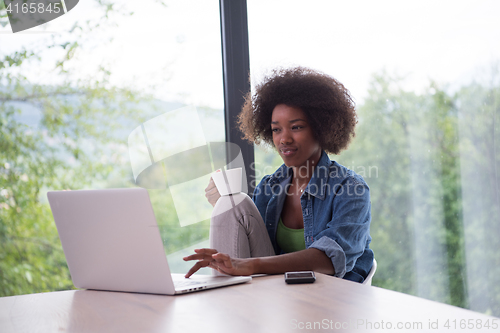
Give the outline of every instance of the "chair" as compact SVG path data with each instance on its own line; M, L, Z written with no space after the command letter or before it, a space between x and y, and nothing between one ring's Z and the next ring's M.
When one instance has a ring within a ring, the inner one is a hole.
M367 285L371 285L373 276L375 274L377 267L377 262L374 257L373 262L373 264L371 269L367 277L363 282L362 284Z

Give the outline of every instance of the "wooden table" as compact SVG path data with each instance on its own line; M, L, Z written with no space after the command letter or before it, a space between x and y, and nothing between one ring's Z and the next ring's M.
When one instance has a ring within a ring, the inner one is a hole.
M177 296L172 296L81 290L44 293L0 298L0 332L218 332L335 332L388 332L500 332L500 319L455 307L375 287L366 286L317 273L317 280L314 284L286 285L282 275L255 277L250 283Z

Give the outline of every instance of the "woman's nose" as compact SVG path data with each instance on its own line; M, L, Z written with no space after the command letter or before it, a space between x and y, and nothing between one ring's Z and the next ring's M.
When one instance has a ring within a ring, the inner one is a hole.
M283 131L282 135L280 139L280 144L285 144L283 145L291 144L293 142L293 138L289 135L288 131Z

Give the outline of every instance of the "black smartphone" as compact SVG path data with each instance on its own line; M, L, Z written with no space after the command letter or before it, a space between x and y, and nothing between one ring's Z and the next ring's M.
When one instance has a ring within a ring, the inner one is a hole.
M313 271L302 271L300 272L289 272L285 273L284 278L285 276L285 282L288 284L312 283L316 281L315 275Z

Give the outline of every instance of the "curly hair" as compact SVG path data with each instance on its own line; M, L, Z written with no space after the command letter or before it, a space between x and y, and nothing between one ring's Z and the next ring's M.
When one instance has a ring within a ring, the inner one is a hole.
M264 78L263 82L256 86L256 93L252 96L250 91L245 97L245 103L238 117L238 124L244 139L257 144L263 143L274 147L271 126L272 113L276 105L280 104L300 108L306 115L313 132L322 149L331 154L339 154L341 150L346 149L355 134L355 127L357 123L357 116L354 103L348 90L336 79L324 73L303 67L277 68Z

